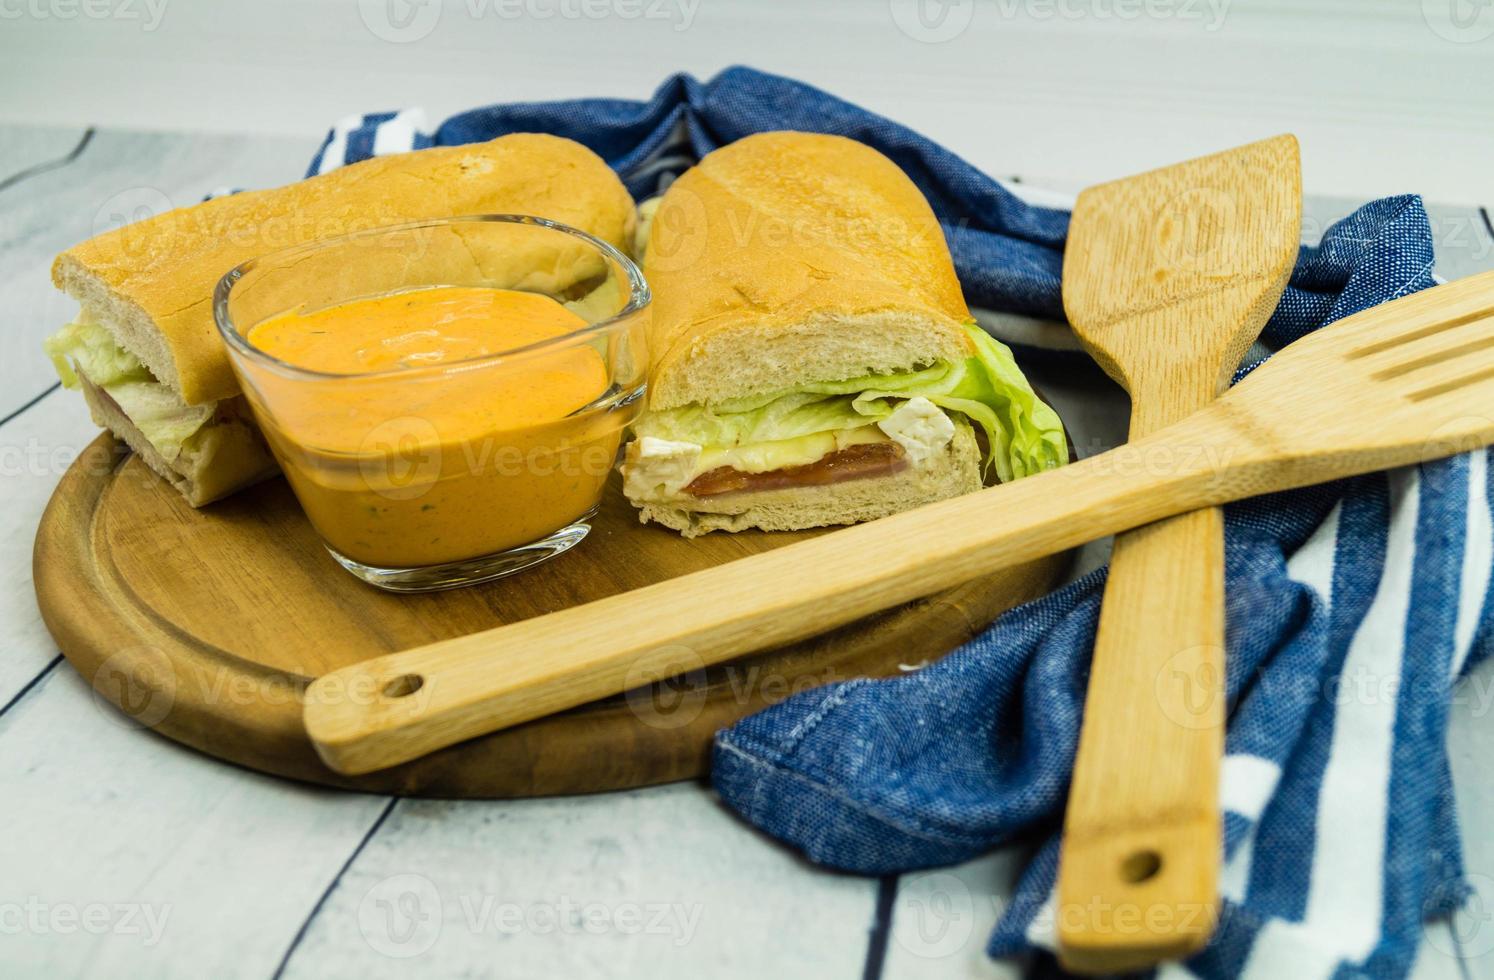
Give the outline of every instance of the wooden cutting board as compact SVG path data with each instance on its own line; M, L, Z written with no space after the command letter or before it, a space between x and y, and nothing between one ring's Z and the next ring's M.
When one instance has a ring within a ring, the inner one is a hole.
M508 797L598 791L684 779L706 773L714 731L808 687L860 676L884 676L942 655L971 637L1005 609L1049 591L1067 568L1068 555L1048 559L973 582L806 642L663 682L643 676L636 691L456 746L404 766L360 778L341 777L322 765L302 730L300 693L319 674L362 659L539 615L773 548L818 532L714 534L688 541L657 526L642 526L614 483L586 541L547 564L486 585L427 595L389 595L357 581L328 557L283 480L274 480L198 512L105 433L67 471L42 518L34 554L34 577L41 613L64 654L98 693L139 724L225 760L286 777L367 791L454 797Z

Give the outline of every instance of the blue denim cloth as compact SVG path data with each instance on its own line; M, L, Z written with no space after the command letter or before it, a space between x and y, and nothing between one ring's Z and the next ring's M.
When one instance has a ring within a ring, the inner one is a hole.
M993 180L956 155L902 126L798 82L746 68L731 68L704 84L683 73L665 81L649 102L597 99L491 106L459 114L440 125L433 134L415 133L410 141L391 140L386 130L395 113L379 113L351 119L329 134L308 172L313 173L372 156L377 136L382 151L468 143L514 132L546 132L571 138L591 148L615 169L639 200L656 193L696 159L719 146L759 131L785 129L837 133L872 145L895 161L916 181L944 223L967 299L975 305L1057 318L1062 316L1058 285L1068 213L1027 206Z
M1222 790L1225 813L1224 917L1210 946L1186 965L1195 976L1226 978L1286 964L1286 976L1405 976L1414 960L1425 920L1446 914L1467 896L1445 742L1451 684L1494 647L1494 604L1490 595L1491 455L1486 452L1251 500L1226 508L1228 728ZM960 862L1011 841L1045 837L987 948L994 957L1053 948L1053 894L1063 809L1082 716L1088 665L1104 582L1102 569L1050 596L1011 611L971 643L922 671L886 681L856 681L808 692L718 734L713 779L723 799L751 822L828 866L877 874ZM1335 319L1433 284L1429 226L1419 198L1403 197L1370 203L1329 230L1319 247L1303 250L1289 290L1264 333L1267 346L1280 346ZM1357 912L1362 934L1341 928Z
M1226 509L1229 734L1221 783L1225 818L1224 915L1210 947L1185 965L1198 977L1406 975L1426 922L1467 898L1445 741L1451 686L1492 648L1490 453L1481 453L1247 501ZM1105 570L1006 614L978 638L929 667L891 680L843 682L799 695L718 734L713 780L727 806L818 863L867 874L901 872L963 861L1015 840L1041 842L987 948L994 957L1037 951L1039 968L1050 970L1058 835L1082 713L1089 658ZM390 113L358 117L335 128L310 168L314 173L379 152L488 139L512 131L545 131L585 142L616 168L636 197L651 196L702 153L755 131L786 128L838 133L866 142L890 156L919 184L943 222L969 301L992 310L1061 319L1061 261L1068 214L1029 205L952 153L901 126L798 82L737 67L707 82L675 75L647 102L601 99L489 107L458 115L428 134ZM1398 197L1367 204L1302 252L1290 286L1261 338L1272 351L1337 318L1432 285L1432 236L1419 198Z

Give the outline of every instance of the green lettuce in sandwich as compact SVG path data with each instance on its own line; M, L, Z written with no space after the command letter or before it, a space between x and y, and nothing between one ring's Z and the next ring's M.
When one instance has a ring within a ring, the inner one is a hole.
M1058 416L1034 391L1006 347L982 331L966 307L941 228L916 186L890 161L868 147L839 137L799 133L763 133L716 150L674 183L653 211L645 245L644 272L653 290L648 404L635 424L622 467L625 491L642 518L693 535L715 530L792 529L863 521L1061 466L1068 461L1067 439Z

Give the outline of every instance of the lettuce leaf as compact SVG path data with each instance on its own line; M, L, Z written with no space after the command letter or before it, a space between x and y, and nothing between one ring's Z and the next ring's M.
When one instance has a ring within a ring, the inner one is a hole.
M691 405L667 411L646 413L634 426L638 435L691 443L714 448L726 448L750 444L789 440L812 434L866 426L876 421L855 410L852 397L833 397L811 392L795 392L771 398L759 404L725 403L714 406Z
M125 381L102 387L157 451L169 462L174 462L191 440L213 416L216 407L214 403L196 406L186 405L175 392L159 382Z
M134 355L120 348L107 330L92 321L80 320L67 325L44 341L44 347L65 387L76 390L80 384L80 375L108 395L167 462L175 461L193 437L214 415L216 403L189 406L171 389L157 380Z
M990 446L986 462L1003 482L1056 467L1068 461L1067 443L1058 415L1036 395L1017 366L1009 348L993 339L973 322L964 325L976 348L976 355L957 363L942 362L917 371L819 383L754 399L741 399L710 406L693 405L644 415L634 426L638 434L715 448L795 438L809 434L862 427L888 417L901 401L922 396L947 411L963 414L985 431Z
M154 380L151 374L135 356L119 347L110 333L99 325L84 319L68 324L44 341L43 345L64 385L72 390L79 387L75 366L93 385L103 388L119 382Z

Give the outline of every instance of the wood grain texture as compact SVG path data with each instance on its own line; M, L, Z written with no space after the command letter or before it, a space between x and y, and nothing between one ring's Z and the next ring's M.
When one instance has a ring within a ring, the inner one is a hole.
M1484 274L1363 311L1296 342L1208 407L1149 437L1069 466L864 524L514 625L369 660L320 678L304 698L306 727L322 757L341 772L364 773L416 758L439 748L626 690L629 677L677 671L682 649L697 663L711 664L803 639L895 605L1119 531L1206 506L1463 452L1494 440L1494 344L1487 343L1494 306L1494 274ZM351 699L343 691L382 691L382 696Z
M594 791L688 778L706 772L711 735L730 722L811 686L861 676L885 675L954 649L1008 607L1046 592L1064 572L1066 559L1042 560L865 620L834 634L710 671L690 661L632 678L643 690L447 751L415 764L358 780L339 776L320 764L302 727L302 692L313 679L378 655L517 622L813 537L815 533L715 535L689 542L663 529L642 526L614 485L587 541L562 559L489 585L422 596L395 596L366 587L333 565L282 480L273 481L199 513L131 456L121 461L113 439L101 435L63 478L38 530L34 566L38 601L49 629L73 664L99 691L149 727L223 759L298 779L403 794L499 797ZM681 682L651 682L688 671Z
M1066 968L1082 972L1115 973L1181 957L1205 945L1217 919L1220 846L1219 780L1224 728L1224 531L1222 510L1210 507L1129 532L1116 538L1096 637L1084 718L1067 813L1059 879L1059 953ZM1297 255L1301 224L1300 161L1295 138L1283 136L1085 190L1071 220L1063 277L1066 313L1077 335L1103 368L1132 395L1130 439L1143 438L1191 415L1218 396L1279 301ZM1116 913L1131 906L1140 914L1132 919Z

